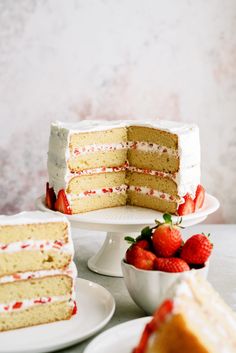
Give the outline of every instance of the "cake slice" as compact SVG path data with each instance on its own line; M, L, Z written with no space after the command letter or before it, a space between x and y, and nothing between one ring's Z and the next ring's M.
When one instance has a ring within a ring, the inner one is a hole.
M199 276L193 276L186 273L186 277L182 279L170 289L167 298L157 310L151 322L147 324L144 330L140 341L138 345L133 351L133 353L199 353L236 353L236 318L235 314L220 297L210 284L206 280Z
M60 320L69 319L75 311L75 293L74 289L77 272L75 265L72 261L74 252L70 231L70 224L64 216L52 215L37 211L25 212L12 216L0 216L0 331L2 331L41 324Z

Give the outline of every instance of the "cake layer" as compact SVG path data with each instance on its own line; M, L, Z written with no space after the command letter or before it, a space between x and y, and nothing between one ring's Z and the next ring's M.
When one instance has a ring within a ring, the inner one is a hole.
M67 267L72 260L72 254L70 253L53 250L47 250L49 251L42 250L34 251L26 250L22 251L10 253L4 252L0 254L0 276L10 275L19 272L23 272L43 270L57 269L61 269Z
M178 149L178 137L176 134L161 130L142 126L129 126L128 129L127 133L128 137L128 141L144 141L157 144L161 146L165 146L176 150Z
M54 223L33 224L15 225L0 225L0 243L10 244L12 242L28 240L40 240L44 239L49 240L60 240L64 242L68 241L68 223L58 223L52 222Z
M132 205L149 208L160 211L161 212L173 214L175 213L178 207L178 206L177 202L170 201L153 196L148 195L128 189L127 204Z
M11 312L0 313L0 331L4 331L13 329L42 324L48 323L61 320L66 320L71 318L74 309L74 305L73 301L69 300L62 301L46 304L40 304L33 306L31 306L24 310L15 310Z
M188 326L182 315L175 315L161 327L155 340L145 352L146 353L163 353L172 352L174 346L174 352L177 353L189 352L194 353L210 353L217 352L211 348L213 348L208 339L203 338L198 335L198 331L194 332Z
M86 169L102 167L106 166L107 167L112 167L124 165L127 159L127 149L120 149L116 150L102 152L102 151L97 152L93 152L72 157L68 159L68 166L71 172L77 172Z
M130 165L136 167L140 168L166 172L169 173L173 173L178 172L179 168L179 159L175 156L171 155L167 153L163 153L159 154L160 153L145 152L137 149L137 150L133 149L129 149L128 152L128 160Z
M67 193L73 193L77 194L86 191L100 189L104 187L111 186L113 187L125 184L125 177L126 175L124 171L122 172L117 172L103 173L91 175L74 177L69 181L68 186L66 190Z
M96 141L96 144L106 144L115 143L126 142L127 140L127 132L125 127L121 128L116 128L104 131L91 132L90 134L81 132L82 133L75 133L70 136L69 142L70 148L70 152L73 153L74 149L75 149L80 146L85 146L94 144Z
M92 195L80 199L76 199L71 202L71 208L73 213L78 213L90 211L99 209L104 208L119 206L124 206L126 203L126 199L127 197L126 192L118 193L112 192L108 192L101 195Z
M0 289L0 303L4 303L6 304L14 301L17 302L27 299L38 298L47 296L50 297L57 296L70 295L72 291L73 281L71 277L63 275L56 275L47 277L30 279L6 283L1 284Z
M133 172L128 172L127 177L127 182L129 186L133 185L134 186L143 186L157 190L161 192L176 196L178 195L178 191L176 182L172 179L168 177L159 176L141 173Z

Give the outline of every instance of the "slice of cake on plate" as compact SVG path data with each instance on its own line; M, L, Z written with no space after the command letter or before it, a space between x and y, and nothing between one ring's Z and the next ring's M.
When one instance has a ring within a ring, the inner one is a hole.
M56 122L51 125L51 131L49 143L48 164L49 184L47 184L46 204L50 208L69 214L74 214L108 207L121 206L127 204L150 208L163 212L182 215L193 212L202 206L204 199L204 190L200 185L200 154L199 131L197 125L160 120L149 122L125 121L94 121L86 120L75 123L68 123Z
M200 276L192 276L188 274L171 288L165 300L155 313L151 322L146 325L138 345L133 351L133 353L168 353L172 352L179 353L236 353L236 318L235 314L208 282Z
M73 261L74 250L70 232L70 225L65 216L53 215L37 211L23 212L19 214L11 216L0 216L0 331L8 330L62 320L69 319L76 310L74 285L77 273L75 265Z

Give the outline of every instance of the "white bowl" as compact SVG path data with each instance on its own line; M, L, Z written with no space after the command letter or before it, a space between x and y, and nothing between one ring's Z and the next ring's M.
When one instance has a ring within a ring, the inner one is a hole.
M175 283L179 279L184 276L185 272L173 273L169 273L160 271L150 270L142 270L135 267L131 265L126 263L125 260L122 260L121 265L125 284L131 297L138 306L144 310L147 314L152 315L157 307L159 306L166 297L166 294L171 285ZM189 271L194 275L199 272L204 278L207 278L209 267L209 261L203 268L197 269L193 269Z

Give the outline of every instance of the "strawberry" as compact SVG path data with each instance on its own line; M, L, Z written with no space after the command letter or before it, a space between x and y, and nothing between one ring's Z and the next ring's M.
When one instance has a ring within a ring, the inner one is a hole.
M52 187L50 189L49 184L47 181L46 186L46 192L45 203L48 208L54 210L55 200L56 202L56 196L54 191Z
M202 234L197 234L195 235L194 235L186 241L183 247L181 252L180 257L184 260L189 264L203 264L206 262L210 255L212 251L213 246L206 235Z
M55 203L55 208L56 210L65 214L72 214L72 212L64 190L62 189L61 189L58 194L57 199Z
M183 216L194 212L195 210L195 204L193 200L189 194L186 194L184 197L185 202L179 205L178 209L177 211L178 215Z
M179 258L173 257L169 257L171 258L156 258L155 261L155 269L160 271L167 272L180 272L189 271L190 269L189 265L183 260Z
M21 308L23 303L21 302L15 302L15 303L12 308L14 309L18 309Z
M139 245L133 244L126 252L126 259L127 263L132 265L136 267L137 268L145 270L153 270L154 268L154 262L156 258L155 254L138 246Z
M166 214L165 213L163 217L164 219L164 223L162 223L158 222L157 228L155 230L152 238L154 250L157 256L162 257L170 257L174 255L178 250L180 247L182 243L182 239L179 226L172 223L172 220L170 215Z
M76 314L78 309L77 310L77 305L76 301L74 301L74 305L72 313L72 315L75 315Z
M126 236L125 239L129 244L134 245L134 244L146 250L149 250L150 248L150 242L148 240L144 239L143 239L140 237L138 237L135 239L129 236Z
M148 250L150 249L150 245L148 241L144 239L140 240L139 239L136 243L137 246L142 248L143 249Z
M196 195L194 201L195 206L195 210L196 210L202 207L204 202L205 196L205 189L200 185L199 184L196 191Z
M138 345L133 351L132 353L144 353L146 350L148 344L149 338L152 334L153 333L160 328L161 324L165 321L167 317L173 310L173 301L166 299L161 305L155 312L153 317L150 323L148 323L145 327Z

